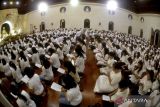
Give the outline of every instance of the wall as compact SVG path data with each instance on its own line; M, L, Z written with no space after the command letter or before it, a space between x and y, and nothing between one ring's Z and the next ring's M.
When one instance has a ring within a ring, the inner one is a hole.
M9 23L11 30L11 32L10 32L12 35L16 33L17 32L22 31L23 27L24 29L23 25L24 19L23 18L24 16L23 15L19 15L17 9L7 9L5 10L0 10L0 28L1 30L1 26L5 23Z
M160 29L160 15L148 14L136 14L127 10L119 8L115 13L115 15L110 15L106 8L106 6L102 4L94 3L83 3L85 2L81 3L77 7L73 7L69 4L63 3L65 4L59 4L50 6L49 9L45 15L46 16L41 16L41 14L36 10L28 13L22 16L23 15L19 16L21 20L19 25L24 33L28 33L32 31L30 30L33 30L33 27L36 26L36 28L40 29L40 24L41 22L45 22L46 29L55 29L60 27L60 19L65 19L66 24L66 28L83 28L84 26L84 20L86 19L90 19L90 25L92 29L104 30L108 30L108 25L109 21L113 21L114 23L114 30L118 31L119 32L128 33L128 27L131 26L132 26L132 34L136 35L140 35L140 29L143 29L144 34L146 39L150 39L151 33L151 28L156 29ZM84 12L84 6L89 6L91 7L91 11L90 13ZM60 8L62 7L66 7L66 9L67 9L65 13L60 13ZM132 21L128 19L128 14L131 14L133 17ZM142 16L144 18L144 22L142 23L140 20ZM53 23L53 25L50 24ZM98 24L101 23L101 25Z

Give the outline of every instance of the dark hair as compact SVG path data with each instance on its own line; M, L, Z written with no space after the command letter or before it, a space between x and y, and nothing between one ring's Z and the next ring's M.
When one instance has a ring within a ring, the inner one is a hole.
M38 45L38 46L43 48L43 46L40 42Z
M109 49L108 48L104 48L104 52L105 56L107 54L109 54Z
M16 65L11 61L9 63L10 67L12 67L15 71L17 69Z
M46 69L47 69L51 66L50 62L46 59L45 59L43 64L45 68Z
M7 64L5 63L7 63L5 59L2 59L2 64L5 65Z
M24 74L25 74L30 78L32 78L34 74L34 72L33 68L29 67L26 67L24 70Z
M35 47L32 47L32 50L33 54L38 52Z
M55 53L55 50L51 48L49 48L48 51L49 52L52 54Z
M45 55L41 54L43 55L40 55L40 60L42 64L45 63L46 58Z
M62 79L63 83L64 81L65 87L67 90L68 90L72 88L75 88L77 85L74 79L73 80L73 76L72 78L69 74L66 74Z
M15 95L18 95L20 90L19 89L15 82L11 82L10 88L11 92Z
M72 61L65 61L64 63L64 67L66 67L68 71L68 73L73 72L75 74L76 72L75 68L71 62Z
M20 94L18 94L18 98L20 98L22 100L28 105L28 101L27 103L28 100L24 95Z
M27 60L26 56L25 56L23 51L22 50L19 54L22 59L26 62Z
M131 65L133 63L133 59L130 57L128 57L128 61Z
M138 73L142 70L143 66L143 61L141 60L137 63L141 66L140 67L138 71Z
M125 89L129 87L129 83L128 85L126 80L121 80L119 83L119 88L121 89Z
M75 50L78 56L83 57L85 57L83 55L84 51L83 51L81 46L79 45L77 45Z
M14 60L16 59L16 55L11 51L11 59Z
M122 62L116 62L113 64L113 68L118 69L122 69Z
M154 80L154 74L153 70L148 70L147 68L147 71L150 77L151 82L155 81Z

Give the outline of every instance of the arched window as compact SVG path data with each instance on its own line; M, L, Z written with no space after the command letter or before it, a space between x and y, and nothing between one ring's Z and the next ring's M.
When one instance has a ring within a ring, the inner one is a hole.
M156 46L160 46L160 30L156 29L158 30L155 30L154 41L154 45Z
M8 23L4 23L1 27L1 39L4 38L10 34L10 27Z
M142 23L144 22L144 18L142 16L140 19L141 24Z
M109 22L108 29L108 30L113 31L114 29L114 23L113 22Z
M65 13L66 11L66 7L61 7L60 9L60 13Z
M60 21L60 28L65 28L65 21L66 20L62 19Z
M151 28L151 33L150 44L153 45L154 43L154 30L155 29Z
M89 6L85 6L84 8L84 12L91 12L91 7Z
M90 20L89 19L85 19L84 22L84 28L90 28Z
M45 22L41 22L40 29L41 32L45 30Z
M140 32L140 37L143 37L143 29L141 29Z
M128 29L128 34L132 34L132 26L129 26Z
M130 13L128 16L129 21L130 20L134 19L133 18L133 17Z

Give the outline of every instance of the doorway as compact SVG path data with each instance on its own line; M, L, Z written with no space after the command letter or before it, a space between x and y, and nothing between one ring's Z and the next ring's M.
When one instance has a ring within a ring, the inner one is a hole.
M65 28L65 21L66 20L62 19L60 21L60 28Z
M84 22L84 28L90 28L90 20L89 19L85 19Z
M111 20L111 22L109 22L108 29L109 31L113 31L114 29L114 24Z
M140 36L142 39L143 35L143 29L141 29L140 32Z
M45 31L45 22L41 22L40 28L40 32Z
M128 34L132 34L132 26L129 26L128 29Z
M8 23L4 23L1 27L1 39L2 39L6 37L10 34L10 29L11 31L10 26Z
M154 39L154 46L160 46L160 30L155 30Z

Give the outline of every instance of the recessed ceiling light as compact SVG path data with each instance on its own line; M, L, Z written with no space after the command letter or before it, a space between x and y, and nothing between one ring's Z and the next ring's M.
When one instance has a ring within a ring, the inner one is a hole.
M79 2L79 0L70 0L70 4L73 6L77 6Z
M5 2L4 0L3 5L6 6L7 4L6 0Z
M16 5L19 5L20 4L19 1L16 1Z
M13 5L13 2L12 1L8 2L11 4L9 5Z

